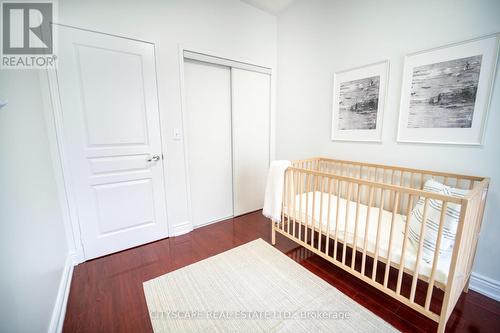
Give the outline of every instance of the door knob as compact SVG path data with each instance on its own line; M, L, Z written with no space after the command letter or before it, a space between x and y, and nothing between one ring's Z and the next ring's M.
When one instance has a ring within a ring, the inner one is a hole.
M158 155L154 155L146 160L149 162L156 162L160 160L160 156Z

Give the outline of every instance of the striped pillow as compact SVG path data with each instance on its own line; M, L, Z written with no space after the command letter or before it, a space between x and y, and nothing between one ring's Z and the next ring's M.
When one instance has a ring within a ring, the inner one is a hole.
M428 263L432 262L436 248L437 242L437 237L442 207L442 201L429 198L428 202L422 254L422 259ZM441 242L439 250L439 255L451 255L454 243L460 216L460 204L448 203L445 218ZM420 232L422 223L425 199L421 196L410 215L409 239L417 249L420 241ZM424 185L424 191L432 192L457 197L464 197L469 191L449 187L430 178Z

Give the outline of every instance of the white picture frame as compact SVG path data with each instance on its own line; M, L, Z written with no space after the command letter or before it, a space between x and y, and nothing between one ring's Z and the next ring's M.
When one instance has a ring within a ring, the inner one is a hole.
M483 141L484 131L494 79L499 47L498 34L479 38L406 55L404 65L397 138L398 142L467 145L481 145Z
M345 70L334 73L331 138L333 140L348 141L381 142L382 138L383 115L386 101L389 70L389 60L385 60L379 62Z

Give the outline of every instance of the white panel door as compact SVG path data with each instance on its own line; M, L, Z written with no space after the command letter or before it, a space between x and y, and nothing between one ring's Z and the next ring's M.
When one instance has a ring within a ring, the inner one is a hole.
M59 45L60 53L57 74L62 112L64 141L71 177L71 184L77 207L85 258L90 259L159 239L167 236L166 204L165 200L155 66L154 45L148 43L65 27L59 27Z
M270 156L270 75L244 70L232 68L232 106L233 152L234 214L236 216L263 208L264 195Z
M231 130L231 103L230 68L206 63L185 60L184 70L187 126L186 127L187 146L192 223L194 227L230 217L233 215L232 193L232 179Z

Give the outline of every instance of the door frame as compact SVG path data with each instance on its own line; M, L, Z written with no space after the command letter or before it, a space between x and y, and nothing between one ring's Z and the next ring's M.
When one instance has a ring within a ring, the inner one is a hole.
M179 77L180 83L182 134L184 156L187 202L188 218L189 222L183 225L183 230L177 230L175 234L183 234L191 231L195 229L193 225L193 216L191 196L191 183L189 175L189 155L187 134L188 130L187 108L184 67L185 69L185 59L203 62L210 64L219 65L231 68L238 68L270 75L269 126L269 162L275 159L275 125L276 113L275 104L276 78L271 65L263 65L257 64L241 59L219 55L213 52L182 44L178 44ZM197 228L219 222L225 219L217 219L203 224L196 227ZM234 215L234 202L233 204L233 217Z
M62 120L62 108L56 69L47 69L39 71L39 78L43 102L43 111L46 124L49 146L56 183L56 187L61 208L69 255L72 259L74 266L86 261L81 234L81 228L78 216L78 212L74 196L74 191L71 181L66 142L64 135ZM82 28L58 23L52 23L65 29L75 29L146 43L153 45L154 53L156 88L158 90L158 72L157 43L153 41L149 41ZM161 150L163 155L165 155L165 148L163 131L164 123L159 102L157 99L160 125ZM167 193L166 182L166 162L162 163L163 183L164 192ZM166 219L166 228L167 232L165 237L169 237L171 233L168 222L168 215L165 211ZM166 201L166 208L168 211L168 204ZM164 200L167 201L167 195Z

